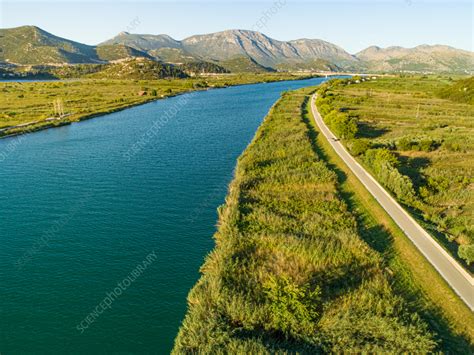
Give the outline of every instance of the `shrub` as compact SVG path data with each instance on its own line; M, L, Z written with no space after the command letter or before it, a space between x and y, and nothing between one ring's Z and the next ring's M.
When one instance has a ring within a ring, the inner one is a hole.
M209 86L207 82L205 81L200 81L194 84L195 89L196 88L208 88Z
M330 105L328 104L321 104L318 109L320 113L323 117L330 113L332 109Z
M321 292L319 287L312 289L307 285L299 286L286 277L272 278L264 285L265 294L267 299L270 304L270 317L272 318L271 327L275 330L279 330L288 335L297 336L301 333L306 334L310 334L314 331L315 323L319 315L318 309L321 302Z
M316 104L318 108L319 108L324 105L328 105L332 110L331 100L332 101L331 97L324 97L319 94L319 90L318 92L318 96L316 100ZM326 115L321 112L321 113L323 116ZM329 113L331 111L329 111L325 114Z
M378 180L396 196L400 200L412 205L416 202L416 193L412 182L409 177L400 173L397 168L399 162L397 158L392 152L385 148L378 148L374 149L369 149L363 158L375 174Z
M441 176L433 176L428 178L428 186L433 190L440 192L446 191L449 187L450 183L450 181L447 177Z
M443 148L450 152L461 152L462 150L460 143L453 140L449 140L451 141L445 141L442 145Z
M365 159L369 166L374 168L385 162L395 167L399 165L398 158L389 150L385 148L377 148L373 149L370 149L366 152Z
M351 153L355 156L357 156L365 154L366 152L370 147L370 141L367 139L353 139L348 143L348 147Z
M430 139L422 139L418 144L421 151L429 152L436 149L436 144L434 140Z
M401 151L407 151L412 149L412 144L411 140L406 137L404 137L400 139L396 144L397 149Z
M410 151L408 150L423 151L428 152L432 151L436 149L437 145L436 141L432 139L426 138L418 141L409 139L408 137L402 137L396 144L397 149L401 151Z
M358 129L357 124L354 119L350 118L346 113L342 113L333 109L328 115L327 113L325 120L335 135L343 139L353 139L357 133Z
M465 260L468 264L470 264L474 262L474 244L469 244L471 245L463 245L459 246L458 253L459 257L460 257Z

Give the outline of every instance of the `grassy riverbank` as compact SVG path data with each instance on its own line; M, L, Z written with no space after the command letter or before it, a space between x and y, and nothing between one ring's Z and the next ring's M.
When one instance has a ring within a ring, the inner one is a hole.
M112 112L132 106L190 91L254 83L302 79L306 76L274 73L276 74L256 74L216 75L189 79L155 80L87 80L40 82L0 82L0 137L7 135L33 131L65 124ZM36 121L40 122L24 127L8 129L6 128ZM59 102L60 110L54 109ZM52 120L45 120L49 118L59 118ZM63 119L59 116L64 113Z
M474 262L474 166L474 105L474 78L454 81L449 78L425 77L392 77L356 83L355 80L335 81L324 90L323 98L318 101L318 106L336 134L342 137L344 129L336 127L335 120L352 122L352 137L343 137L349 150L410 210L440 242L447 249L465 265Z
M269 113L253 141L241 157L225 204L219 211L219 228L215 236L216 246L203 264L201 278L188 297L188 311L175 343L174 353L191 352L272 353L277 351L306 353L325 352L426 352L454 348L463 351L470 350L462 335L459 341L451 340L456 337L448 327L440 326L436 328L397 282L405 277L402 269L391 269L385 253L367 239L363 232L378 229L360 217L342 190L339 171L327 162L305 108L311 89L304 89L284 94ZM443 325L442 318L435 318Z

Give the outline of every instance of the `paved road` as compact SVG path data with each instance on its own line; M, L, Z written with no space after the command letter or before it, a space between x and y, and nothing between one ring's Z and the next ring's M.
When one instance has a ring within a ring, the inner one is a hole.
M362 183L387 212L408 237L422 253L452 288L471 309L474 310L474 279L403 209L386 191L347 151L342 144L328 128L323 121L316 107L314 102L316 95L314 95L311 102L311 107L316 123L323 134L337 153L344 161Z

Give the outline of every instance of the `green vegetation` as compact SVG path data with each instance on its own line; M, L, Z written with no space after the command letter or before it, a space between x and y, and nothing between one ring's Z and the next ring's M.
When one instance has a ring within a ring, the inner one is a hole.
M97 73L107 68L107 65L103 64L76 64L74 65L69 65L54 67L33 67L30 71L37 70L37 75L45 74L50 76L53 80L55 78L62 79L75 79L88 77L89 75Z
M11 80L24 79L41 80L54 79L55 77L52 73L46 70L46 67L42 66L26 66L6 65L0 64L0 79L6 79Z
M289 61L285 63L282 63L275 65L275 68L280 71L332 71L337 72L343 70L337 65L332 63L328 60L320 59L312 59L314 60L302 61Z
M189 75L196 74L219 73L229 73L229 71L221 66L213 63L201 61L194 61L196 62L191 62L179 65L179 68Z
M109 61L119 60L127 58L138 57L148 57L150 56L146 53L138 50L124 45L118 44L112 45L103 45L96 47L97 56L98 56L100 60Z
M474 76L466 79L456 81L455 85L451 85L440 90L438 95L442 98L445 98L450 100L464 103L468 103L474 106Z
M285 80L305 79L309 77L287 74L275 74L244 74L238 75L228 74L180 79L144 80L86 80L43 82L0 82L0 136L32 131L81 120L122 109L131 106L193 90L200 90L213 87L225 87L234 85ZM54 104L58 99L61 103L65 116L60 118L54 108ZM73 66L68 68L84 73L92 67ZM41 122L23 127L7 128L9 127L37 121ZM63 76L75 74L62 71ZM46 121L51 116L59 119ZM67 67L63 67L57 70L63 70Z
M219 65L225 68L231 72L240 73L259 73L274 72L275 70L261 65L250 57L246 56L237 56L237 57L230 59L218 61Z
M106 65L102 70L87 76L93 78L119 79L150 80L168 78L183 78L187 76L181 69L173 65L160 63L146 58L136 58L119 62L121 63L110 64Z
M167 78L181 78L204 74L218 74L229 73L228 70L216 64L202 61L192 62L176 65L168 64L155 61L147 58L139 57L134 58L130 57L113 63L99 64L80 64L56 66L9 66L4 68L0 68L0 77L12 79L85 79L90 78L113 79L128 79L151 80Z
M0 29L0 62L4 62L46 65L50 63L90 63L98 60L94 47L79 43L55 36L35 26L22 26L17 28L5 29Z
M407 300L411 309L419 314L440 337L439 349L446 353L472 353L474 341L474 315L420 252L367 190L364 186L342 160L322 134L316 134L317 145L321 147L319 152L337 174L340 194L356 217L359 235L373 248L383 256L386 269L392 276L392 284L395 290ZM353 143L361 142L365 147L368 140L359 138L348 142ZM308 101L307 111L311 112ZM313 123L313 116L309 121ZM313 129L317 130L316 124Z
M162 62L171 63L175 63L173 64L179 63L183 64L196 62L200 61L200 58L192 55L184 50L180 48L158 48L160 49L155 49L147 51L148 54L157 60Z
M224 206L219 209L219 229L215 236L216 247L207 258L202 268L203 275L188 296L189 309L175 343L174 353L297 353L342 352L415 352L424 353L449 348L444 341L456 338L435 313L421 312L402 284L412 280L404 268L389 269L389 255L376 244L384 240L369 240L367 233L376 238L376 230L372 220L362 218L361 212L340 188L339 172L327 163L305 109L311 88L285 94L274 106L258 131L253 141L241 157ZM463 340L451 343L452 349L469 353L469 345ZM390 237L381 230L379 236L388 242ZM438 329L443 331L443 336L436 335Z
M373 80L360 78L332 81L320 89L320 97L317 103L321 113L336 135L351 139L346 142L349 149L399 201L406 205L444 246L467 263L473 263L474 221L474 129L472 97L473 77L453 83L451 78L429 77L392 77ZM346 116L344 123L357 122L357 129L353 136L342 129L331 125L333 117ZM358 143L358 139L363 139L365 143Z

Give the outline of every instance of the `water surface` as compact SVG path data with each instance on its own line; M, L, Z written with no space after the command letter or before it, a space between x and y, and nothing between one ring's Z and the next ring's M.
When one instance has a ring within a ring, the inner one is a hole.
M283 91L321 83L322 78L302 81L249 85L209 91L158 101L69 126L38 132L26 136L0 140L0 353L11 354L26 352L55 354L76 353L169 353L186 309L186 296L199 276L199 268L205 256L213 247L217 205L223 203L237 158L249 143L266 113ZM156 257L110 306L90 323L83 323L85 319L113 289L153 252Z

